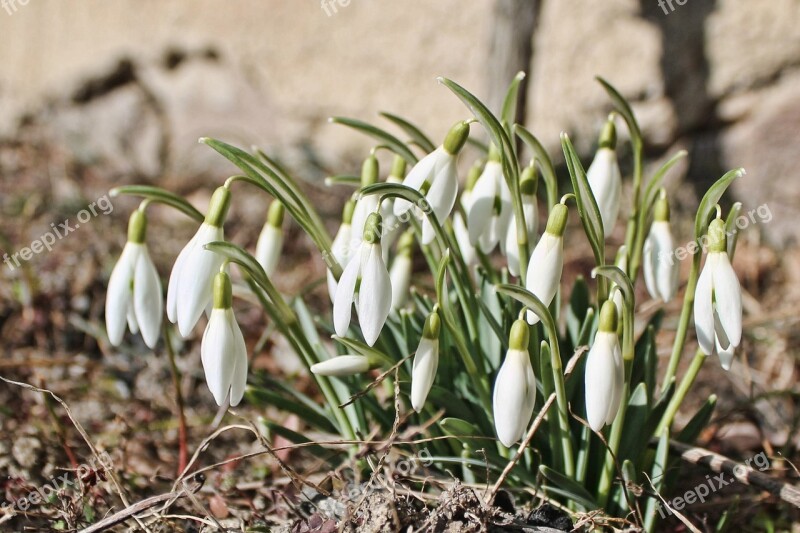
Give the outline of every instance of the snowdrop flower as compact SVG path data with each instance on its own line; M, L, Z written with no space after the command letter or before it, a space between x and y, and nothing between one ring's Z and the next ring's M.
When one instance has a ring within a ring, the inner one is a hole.
M111 274L107 294L105 310L106 326L109 340L113 346L120 346L127 324L131 332L135 334L140 330L145 343L150 349L154 348L158 340L162 321L163 307L162 285L157 271L150 257L145 243L146 225L146 214L140 209L131 214L128 230L128 239L120 257Z
M360 249L349 261L343 272L338 284L333 304L334 325L337 335L344 337L350 325L352 306L358 293L357 310L364 339L369 346L374 345L385 323L391 308L392 294L390 277L383 260L380 241L381 217L379 213L372 213L367 220Z
M643 248L643 268L646 285L650 296L655 299L660 299L665 303L670 301L678 291L680 264L674 260L673 256L675 245L670 226L670 213L668 201L664 195L656 201L653 222Z
M523 170L520 181L521 200L527 236L527 241L530 245L535 242L538 228L538 210L536 196L538 181L535 166L528 166ZM516 217L512 216L508 224L505 240L502 250L507 259L509 272L514 276L519 276L519 245L517 237Z
M505 247L505 239L512 216L513 211L510 191L504 178L500 154L496 147L492 145L489 152L489 159L470 196L470 206L467 212L467 226L469 231L470 241L473 246L479 246L483 253L488 254L502 241Z
M408 230L401 238L398 244L397 254L392 263L389 274L391 282L392 294L392 300L391 309L398 310L404 306L408 300L411 276L412 272L412 255L414 239L413 234L413 230Z
M616 144L616 132L613 119L609 119L600 136L599 146L594 159L587 172L587 177L602 218L604 235L609 236L614 228L618 216L621 198L622 186L621 175L615 150Z
M170 276L167 295L167 314L170 321L177 324L182 337L188 337L205 309L209 307L212 299L212 283L223 262L223 258L217 254L205 249L206 244L225 239L222 226L230 203L230 190L224 186L218 188L213 194L208 214L195 235L178 255Z
M424 325L421 339L414 357L411 381L411 403L414 410L420 413L431 389L435 379L439 361L439 343L440 321L437 306L427 318Z
M742 315L741 288L728 256L724 221L715 218L710 224L708 233L709 241L707 258L697 283L694 305L695 326L700 349L709 356L716 347L723 368L729 371L735 348L740 344L742 332Z
M560 202L554 206L550 214L545 231L532 253L528 266L526 281L526 288L541 300L545 306L549 306L558 291L563 267L563 234L566 226L568 211L567 206ZM540 319L534 312L527 311L527 322L532 325L538 323Z
M238 405L245 392L248 364L247 351L243 335L236 321L232 308L232 287L229 275L223 270L216 274L213 281L213 307L203 337L201 347L201 357L207 384L217 404L222 406L227 397L231 406Z
M419 191L425 196L429 209L436 217L439 222L443 224L455 204L458 187L458 182L456 170L456 157L466 142L469 132L469 122L461 121L453 126L445 139L444 143L417 163L411 170L403 181L404 185ZM428 245L433 241L435 234L427 216L422 220L422 244ZM408 201L398 198L394 204L394 216L401 217L414 206Z
M611 424L615 418L619 409L624 385L624 365L622 359L617 329L618 318L616 304L612 301L606 301L601 308L598 331L593 344L587 356L585 372L585 393L587 420L592 430L599 431L607 424Z
M348 200L343 209L342 222L332 243L331 249L333 257L339 265L346 265L353 254L353 250L359 246L353 246L352 231L352 227L351 223L356 203L352 200ZM327 269L327 282L329 295L332 303L334 300L338 283L330 269Z
M529 327L524 320L516 320L511 329L509 341L509 349L495 381L493 397L493 413L496 432L500 441L504 446L509 447L521 439L532 416L535 402L536 386L535 377L528 350L529 338Z
M261 232L257 243L255 257L264 270L267 276L272 276L276 269L281 255L284 238L282 228L285 208L280 201L274 200L269 207L267 220Z
M342 355L334 357L311 366L310 371L316 375L324 376L341 377L367 372L372 366L370 360L366 356L358 355Z

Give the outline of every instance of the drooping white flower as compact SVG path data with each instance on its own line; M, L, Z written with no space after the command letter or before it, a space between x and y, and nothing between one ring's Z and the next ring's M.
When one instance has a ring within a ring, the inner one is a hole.
M189 335L205 309L209 307L212 297L212 283L223 262L223 257L204 248L207 243L224 240L222 227L230 201L230 191L225 187L219 187L214 193L207 216L194 236L177 257L170 276L167 295L167 315L172 324L177 322L180 334L185 337Z
M119 259L112 272L106 297L105 316L109 340L113 346L120 346L125 331L126 323L134 334L140 330L145 344L152 349L157 343L159 337L163 312L163 298L161 280L145 245L146 219L144 211L138 209L130 217L128 239Z
M353 250L357 248L362 238L366 221L370 214L376 211L378 207L379 197L376 195L360 196L356 202L352 217L352 235L351 237L354 241ZM376 183L379 175L379 166L377 158L372 154L364 160L362 165L361 180L361 188L367 187Z
M281 255L284 239L282 227L284 215L284 206L280 201L274 200L271 204L268 213L267 220L259 236L256 248L255 258L264 269L267 276L272 276L276 269Z
M593 344L587 356L585 372L585 393L587 420L592 430L599 431L607 424L611 424L615 418L619 409L624 385L624 368L617 330L617 311L616 304L611 301L606 301L601 309L598 331Z
M528 264L526 280L526 288L541 300L545 306L549 306L558 291L563 268L563 235L567 220L568 209L562 202L554 206L550 214L545 231L534 249ZM540 319L533 311L527 311L527 322L532 325L538 323Z
M351 223L355 206L354 200L348 200L343 209L342 222L332 243L331 249L333 257L340 266L346 266L353 254L353 251L357 249L359 245L353 246L352 229ZM328 291L331 301L334 301L338 283L329 267L327 273L327 281Z
M439 342L440 320L436 309L426 318L421 339L414 357L411 381L411 402L413 409L417 412L421 412L422 408L435 380L439 361Z
M495 381L493 397L493 410L495 427L499 440L504 446L509 447L520 440L524 434L532 416L535 405L536 386L535 377L528 350L529 336L529 328L524 320L516 320L512 326L509 343L509 349Z
M527 241L531 247L535 241L538 228L538 209L536 197L537 180L534 166L524 168L520 181L521 201L527 236ZM507 259L509 272L514 276L520 276L519 246L517 236L517 230L516 217L512 214L511 220L509 221L504 246L501 240L501 250Z
M403 232L402 223L394 214L394 205L396 200L394 197L388 198L381 199L380 212L383 218L383 227L382 244L384 261L388 263L390 250L397 239ZM396 155L394 159L390 173L386 179L386 183L397 184L401 184L405 176L406 162L401 156Z
M644 244L643 251L643 268L645 281L648 291L652 298L668 302L673 298L678 289L680 265L674 258L675 244L671 230L669 216L669 206L666 197L660 197L656 204L654 220Z
M367 372L371 367L369 359L361 355L343 355L334 357L311 366L310 371L317 375L323 376L342 377Z
M413 230L408 230L401 238L398 244L397 253L392 263L389 273L391 282L392 294L392 300L391 309L396 310L400 309L405 305L408 300L412 270L412 255L414 238L413 235Z
M594 159L587 172L587 176L589 184L598 206L602 218L604 234L607 238L613 230L617 220L621 200L622 184L621 175L615 150L616 142L616 133L613 120L608 120L600 138L600 143Z
M742 332L742 313L741 288L727 253L727 241L724 222L720 219L715 219L710 224L708 233L709 239L708 251L706 262L698 280L695 294L694 307L695 328L700 348L706 355L710 355L716 347L723 368L729 371L735 348L740 344Z
M475 248L470 241L469 233L465 219L458 210L453 216L453 233L464 261L465 265L470 266L476 264L478 258ZM466 185L461 195L460 202L464 213L469 213L474 186L483 171L483 161L479 160L471 167L468 176Z
M337 335L345 337L350 324L352 308L357 293L357 311L364 339L370 347L376 342L391 309L392 295L391 280L383 260L380 239L381 216L373 212L367 220L360 249L349 261L343 272L338 284L333 304L334 325Z
M467 215L467 226L469 231L470 241L473 246L479 246L483 253L488 254L502 241L504 247L509 225L513 214L511 194L503 175L501 157L497 149L492 145L489 154L489 160L477 181L470 197L470 205Z
M221 406L228 397L230 406L238 405L244 394L246 385L248 364L246 345L232 309L232 288L229 275L223 271L216 274L213 281L213 307L203 337L201 347L201 357L207 384L217 404Z
M462 121L455 124L446 137L444 143L417 163L411 170L403 181L404 185L419 191L424 195L430 210L436 217L440 224L444 223L454 206L458 189L458 182L456 168L456 157L467 140L469 129L469 123ZM434 230L426 215L422 221L422 244L430 244L435 236ZM401 217L414 206L406 200L398 198L394 204L394 216Z

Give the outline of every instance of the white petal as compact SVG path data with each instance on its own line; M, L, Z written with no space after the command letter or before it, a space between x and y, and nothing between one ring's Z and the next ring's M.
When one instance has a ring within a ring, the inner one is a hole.
M106 294L105 313L106 327L110 343L117 347L122 341L126 327L128 314L132 298L132 286L135 266L137 258L142 248L142 244L126 243L110 277Z
M339 280L333 302L333 309L334 327L336 334L342 337L346 335L350 324L355 289L360 272L361 262L360 254L351 258L344 270Z
M733 345L728 342L728 348L723 348L720 343L720 339L716 338L716 345L717 353L720 359L720 364L725 371L730 370L734 356L735 348Z
M519 269L520 265L519 258L519 247L517 241L516 221L512 219L512 223L509 226L506 235L506 241L504 253L507 259L507 262L509 273L514 276L519 276Z
M500 164L493 162L489 162L475 184L470 196L470 207L467 213L467 224L470 242L474 246L478 244L480 238L486 230L489 222L493 215L495 198L498 193L497 173L493 169Z
M730 263L727 252L711 253L717 257L712 274L713 278L715 305L721 324L732 346L736 347L740 344L742 331L742 313L741 288L735 273Z
M563 238L545 232L533 251L528 266L526 282L526 288L540 299L545 306L549 306L558 290L563 268ZM533 325L539 321L539 317L529 310L527 317L529 324Z
M477 259L474 249L469 240L469 235L461 213L457 212L454 216L453 221L453 231L463 259L466 265L471 265L475 263Z
M210 242L223 240L223 230L204 223L200 227L195 245L185 259L177 283L177 314L179 330L183 337L187 337L196 324L205 309L211 300L214 276L218 273L223 261L223 257L211 251L204 249L204 245Z
M313 374L324 376L338 376L336 377L349 376L355 374L367 372L370 366L367 358L360 355L340 355L313 365L309 368Z
M218 308L212 310L201 344L201 358L208 386L217 404L222 406L227 396L230 388L234 368L235 338L227 316L227 310Z
M152 349L157 344L160 334L163 312L163 297L161 281L157 271L148 253L147 248L143 246L142 251L137 261L134 275L133 296L133 305L136 318L146 345Z
M233 344L232 348L234 368L231 375L230 398L230 406L234 407L239 404L244 394L246 387L248 365L247 350L243 335L239 326L235 319L232 309L226 309L226 317L230 325L233 336Z
M361 197L356 203L351 221L352 229L352 234L351 239L356 240L359 244L363 237L363 233L367 218L371 213L375 212L378 207L378 203L379 199L378 195L368 195L370 196Z
M601 216L604 228L604 235L608 236L612 231L616 223L621 197L621 176L615 152L609 148L599 148L594 159L587 172L587 177L591 189L595 197Z
M382 258L380 245L370 245L369 257L362 272L362 282L359 290L358 305L359 320L365 341L370 347L374 344L380 334L391 309L392 297L392 290L390 277Z
M529 355L526 351L509 350L498 374L495 384L493 396L493 408L495 427L498 437L502 444L509 447L518 441L523 435L533 413L534 404L530 399L535 398L535 391L530 390L535 386Z
M696 335L701 349L707 356L712 353L714 345L714 331L713 292L713 279L712 272L713 254L710 254L707 258L703 269L698 279L695 292L694 305L694 316Z
M616 334L605 332L598 332L587 357L584 377L585 381L585 394L587 421L594 431L600 431L607 421L615 395L617 371L615 367L613 338Z
M455 166L455 157L447 155L443 161L432 181L431 186L426 196L427 201L431 210L441 225L444 225L446 220L455 204L457 194L458 184Z
M418 191L426 181L430 182L433 173L438 159L445 155L442 147L440 147L426 156L415 165L404 179L402 184ZM413 204L401 198L396 198L393 209L395 216L399 217L411 208Z
M178 282L187 257L191 255L198 239L199 232L196 232L190 241L186 244L177 257L172 269L168 283L167 300L167 315L170 322L177 323Z
M643 270L646 287L651 298L656 299L661 299L656 281L656 271L658 258L655 240L652 229L645 241L643 248Z
M283 243L283 231L267 222L260 233L255 252L255 257L268 276L272 276L276 269L281 255Z
M672 259L672 253L675 248L674 240L671 231L669 222L664 221L658 222L653 223L651 231L655 240L656 280L659 294L665 303L670 301L674 296L677 290L679 271L679 264Z
M392 264L390 272L392 299L391 308L395 310L402 308L408 300L409 291L412 268L412 263L411 258L404 254L397 256Z
M420 343L415 355L413 363L411 389L411 404L415 411L420 412L431 389L435 379L439 360L439 344L437 340L423 338Z

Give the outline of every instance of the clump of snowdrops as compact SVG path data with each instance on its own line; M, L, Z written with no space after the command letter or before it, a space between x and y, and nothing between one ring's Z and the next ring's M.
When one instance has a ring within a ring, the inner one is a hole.
M664 310L635 322L640 271L650 299L665 303L681 295L680 269L663 177L685 154L680 152L645 180L641 134L630 106L608 82L599 80L615 108L601 130L594 160L586 171L566 134L560 136L568 174L560 177L542 143L521 124L512 124L521 74L511 83L503 109L496 115L464 88L446 78L438 80L466 105L467 119L454 124L438 144L405 118L382 113L408 141L374 125L347 118L330 119L374 138L377 146L364 158L360 176L332 176L327 185L354 188L333 239L296 179L280 163L259 150L249 152L215 139L200 139L242 170L216 190L204 216L179 196L154 187L126 186L113 191L145 198L131 217L126 245L109 281L106 314L109 341L118 346L127 328L153 349L159 340L164 304L161 281L147 251L147 206L165 202L201 224L174 264L166 289L166 316L183 337L192 337L204 321L201 354L208 388L217 404L235 406L242 401L274 405L301 418L307 429L294 433L275 421L261 420L265 431L300 443L313 441L304 433L333 434L346 441L388 438L399 419L428 428L424 445L440 468L456 469L465 480L538 488L544 496L574 511L605 510L608 520L626 516L649 530L655 525L657 496L675 476L666 472L670 438L692 443L711 416L717 398L711 396L680 432L672 432L673 420L706 357L716 352L726 370L741 339L741 291L730 261L734 252L737 203L725 219L718 202L741 168L722 176L703 197L695 219L695 235L680 236L706 245L694 248L673 346L664 376L657 377L656 341ZM234 313L233 295L246 293L260 302L270 322L317 381L321 401L307 396L285 381L261 374L248 375L248 350ZM303 229L326 263L331 312L313 317L301 298L280 294L271 280L280 276L285 217ZM265 222L254 250L224 240L223 229L229 205L238 194L264 193ZM561 283L565 242L589 241L595 265L568 288ZM617 126L626 126L632 172L629 197L623 198L623 180L618 163ZM624 244L613 249L606 238L618 224L622 212L626 226ZM693 324L698 346L686 374L677 376L678 363L695 344L689 332ZM378 164L382 149L391 152L388 173ZM396 446L415 447L395 437ZM567 222L579 218L582 230ZM332 462L342 455L324 454Z

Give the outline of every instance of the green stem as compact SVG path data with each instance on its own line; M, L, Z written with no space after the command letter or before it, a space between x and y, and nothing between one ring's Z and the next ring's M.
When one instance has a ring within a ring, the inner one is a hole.
M550 342L551 364L555 389L559 420L561 443L561 447L563 452L564 474L571 478L574 478L575 466L570 432L569 421L568 400L566 394L563 371L558 338L552 319L547 321L548 335Z
M176 404L178 412L179 445L178 462L178 475L180 476L186 467L188 459L188 446L187 427L185 415L185 404L181 389L180 378L180 373L176 364L175 355L170 336L169 329L166 325L163 329L165 342L175 394Z
M707 357L699 348L692 361L688 370L670 401L660 422L656 429L655 436L660 436L665 429L669 428L680 406L689 390L693 384L701 367Z
M666 372L661 387L661 391L666 390L670 382L675 375L686 340L689 324L692 315L695 292L699 271L701 255L698 250L694 255L689 276L682 309L672 351Z

